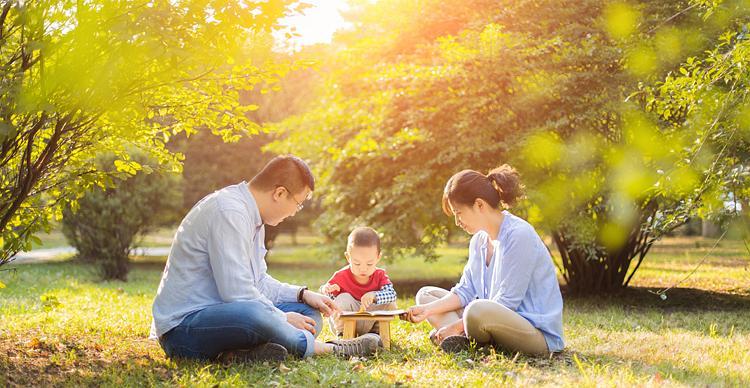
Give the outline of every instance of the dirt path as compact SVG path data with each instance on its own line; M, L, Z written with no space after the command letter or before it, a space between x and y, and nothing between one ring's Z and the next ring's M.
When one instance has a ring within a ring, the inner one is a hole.
M13 263L28 263L48 261L70 256L76 254L76 249L70 246L63 246L54 248L38 249L27 252L20 252L14 256ZM163 246L161 247L139 247L131 250L131 255L138 256L166 256L169 254L170 246Z

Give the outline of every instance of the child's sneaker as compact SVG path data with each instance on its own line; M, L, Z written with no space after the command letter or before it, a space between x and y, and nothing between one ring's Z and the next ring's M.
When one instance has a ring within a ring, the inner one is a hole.
M453 335L455 336L450 336L444 339L440 345L440 347L444 352L449 353L457 353L463 351L468 350L470 342L467 336L459 335Z
M382 340L379 336L379 329L376 323L372 330L368 333L378 334L378 338L379 338L378 342L378 346L381 348L385 347L384 346Z
M265 361L276 362L284 361L288 355L288 351L282 345L271 342L259 345L251 349L230 351L222 353L219 357L220 361L225 363L238 362L261 362Z
M379 335L372 333L368 333L352 339L339 339L330 341L334 346L334 354L338 356L348 357L359 356L367 356L376 353L380 339Z

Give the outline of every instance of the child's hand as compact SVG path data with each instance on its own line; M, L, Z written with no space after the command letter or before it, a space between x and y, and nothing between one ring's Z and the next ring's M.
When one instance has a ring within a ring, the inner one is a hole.
M361 299L360 299L362 307L366 310L370 305L374 304L376 297L376 293L372 291L363 295Z
M332 294L341 290L338 284L333 284L327 283L322 287L321 291L326 294Z

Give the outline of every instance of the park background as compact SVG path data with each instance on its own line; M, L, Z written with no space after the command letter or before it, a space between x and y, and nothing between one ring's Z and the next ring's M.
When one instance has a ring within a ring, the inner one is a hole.
M750 218L750 3L743 1L362 0L300 3L291 1L95 1L5 1L0 10L0 246L0 383L11 386L150 385L370 385L741 386L750 384L750 249L748 245ZM216 189L251 178L274 154L295 153L310 163L317 179L314 198L299 215L268 231L269 273L283 281L317 287L345 263L342 254L348 230L357 225L371 225L383 235L384 263L399 293L399 307L409 306L421 285L454 285L467 258L468 238L439 207L447 177L466 167L484 172L505 162L517 167L526 186L526 197L513 211L534 225L552 253L563 291L566 351L545 359L478 349L456 355L442 354L429 344L426 324L393 323L394 350L366 359L341 360L329 357L262 365L206 363L167 360L156 342L147 340L151 306L177 223L197 200Z

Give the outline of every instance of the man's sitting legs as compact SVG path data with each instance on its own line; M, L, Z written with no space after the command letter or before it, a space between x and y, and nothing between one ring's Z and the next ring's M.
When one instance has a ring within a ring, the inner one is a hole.
M179 325L162 336L160 342L167 356L200 359L216 359L222 352L251 349L265 343L272 342L281 345L291 353L301 357L313 353L313 336L308 335L289 324L285 318L263 303L256 301L240 301L212 306L188 315ZM321 321L318 313L317 321Z
M314 353L330 353L345 357L371 355L377 350L380 339L376 334L369 333L354 339L333 341L329 343L316 342L313 335L309 331L297 329L287 322L285 318L265 304L255 301L243 301L212 306L187 316L181 324L168 332L160 338L161 345L168 357L213 360L225 353L232 353L236 355L242 351L252 360L273 359L284 358L279 355L279 347L273 344L279 344L290 353L300 357L310 356ZM322 319L319 312L306 304L298 303L285 303L278 306L282 311L299 313L315 319L317 335L322 329Z

